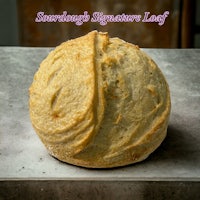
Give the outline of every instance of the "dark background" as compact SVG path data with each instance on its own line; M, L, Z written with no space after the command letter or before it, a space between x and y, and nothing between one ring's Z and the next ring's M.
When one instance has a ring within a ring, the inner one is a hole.
M186 0L137 0L133 1L129 0L102 0L101 3L94 3L98 1L82 0L83 1L75 0L48 0L39 1L21 0L0 0L0 46L55 46L66 40L83 35L92 30L96 29L100 31L105 31L109 32L109 35L119 37L129 42L137 44L141 47L158 48L200 48L200 0ZM84 10L88 10L90 15L96 11L102 11L106 14L139 14L143 15L144 11L149 11L156 14L162 14L166 10L170 10L170 15L163 26L160 26L156 23L109 23L106 26L102 26L96 23L87 23L79 27L71 23L40 23L38 24L34 22L36 15L38 11L43 11L47 14L60 14L65 10L73 14L82 14Z

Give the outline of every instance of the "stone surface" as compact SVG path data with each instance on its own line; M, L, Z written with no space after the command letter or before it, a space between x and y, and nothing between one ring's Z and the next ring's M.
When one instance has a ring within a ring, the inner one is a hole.
M193 182L196 188L200 181L200 78L200 49L142 49L152 57L161 69L167 80L171 91L172 108L167 137L159 148L147 159L140 163L120 168L104 170L86 169L66 164L59 161L50 156L34 131L30 122L28 108L28 89L32 81L34 74L39 66L39 64L47 55L52 48L5 47L0 47L0 189L0 199L7 189L14 190L17 184L12 188L13 180L17 181L20 189L28 180L35 181L44 180L47 185L59 180L68 182L73 181L78 181L79 188L85 181L88 185L90 181L103 181L105 185L111 181L137 183L141 187L149 182L162 182L167 188L171 181L183 191L187 188L193 188ZM125 185L121 186L126 190L132 185ZM200 193L195 193L196 197L200 197ZM187 184L182 188L181 183ZM115 190L112 186L110 189ZM32 187L30 182L29 187Z

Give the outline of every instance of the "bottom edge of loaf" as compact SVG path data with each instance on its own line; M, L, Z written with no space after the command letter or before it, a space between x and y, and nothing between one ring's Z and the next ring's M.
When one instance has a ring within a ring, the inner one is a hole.
M88 168L98 169L115 168L132 165L133 164L144 161L145 160L161 145L165 138L167 134L167 129L163 135L162 133L162 139L160 138L155 144L155 140L154 143L154 145L151 144L149 149L147 149L146 153L144 153L139 156L129 156L129 159L123 160L117 160L117 158L115 162L109 162L108 160L104 161L101 161L104 159L99 159L98 161L94 159L94 161L90 161L86 160L78 159L71 157L66 157L64 158L59 155L57 155L51 151L49 151L49 155L50 155L54 158L60 162L68 164L79 167Z

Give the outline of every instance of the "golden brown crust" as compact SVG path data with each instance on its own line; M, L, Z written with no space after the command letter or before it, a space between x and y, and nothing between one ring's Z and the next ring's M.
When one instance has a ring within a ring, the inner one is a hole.
M34 128L51 155L65 162L80 166L95 168L107 168L127 165L143 160L158 147L165 138L166 134L170 110L170 95L167 83L162 73L152 59L143 52L138 47L117 38L109 38L107 33L100 33L94 31L82 37L65 42L52 51L41 64L39 69L36 73L32 84L30 88L30 116Z

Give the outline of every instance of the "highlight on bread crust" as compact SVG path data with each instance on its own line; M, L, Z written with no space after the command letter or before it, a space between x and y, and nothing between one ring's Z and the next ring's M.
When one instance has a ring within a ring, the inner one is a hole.
M168 85L162 73L153 60L137 47L118 38L109 38L107 33L92 31L86 35L63 43L57 47L44 59L34 77L33 82L29 90L29 100L30 116L34 129L48 150L51 155L62 161L75 165L92 168L108 168L122 166L138 162L143 160L149 156L161 143L164 139L166 135L170 110L170 95Z

